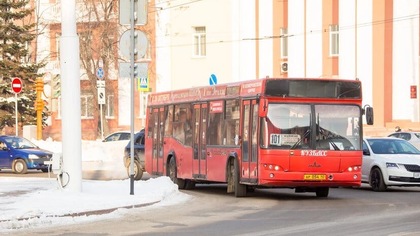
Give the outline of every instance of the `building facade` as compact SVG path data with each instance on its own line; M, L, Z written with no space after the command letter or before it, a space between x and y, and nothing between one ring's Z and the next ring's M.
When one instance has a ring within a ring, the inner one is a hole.
M159 19L156 23L157 69L156 91L166 90L197 86L208 85L215 81L219 83L268 77L328 77L361 80L363 85L364 102L375 108L375 128L392 128L398 125L403 128L420 130L418 97L419 75L419 1L415 0L394 1L390 0L262 0L248 1L235 0L189 1L166 1L160 0L155 3L168 10L160 12Z
M134 98L131 98L130 88L131 84L129 69L129 52L130 42L126 40L130 27L126 23L121 23L119 2L114 0L103 0L91 1L81 0L76 2L77 31L79 38L80 56L81 116L82 138L88 140L101 139L109 133L122 130L130 130L131 120L130 104L133 100L134 108L134 130L141 130L144 126L147 91L141 93L136 87ZM37 40L37 60L47 62L44 71L44 94L43 98L49 115L46 126L43 130L43 138L52 138L56 140L61 140L61 122L61 109L70 109L61 107L61 89L65 89L60 85L60 65L61 5L59 0L41 0L36 2L36 12L39 28L42 29ZM136 85L140 76L146 77L151 87L154 80L155 61L154 30L155 17L153 12L142 17L146 19L144 23L135 27L139 36L136 46L139 50L136 60L139 69ZM142 1L147 3L153 7L153 1ZM126 9L122 9L124 13L130 12ZM105 87L104 91L97 87Z
M364 101L375 109L375 129L392 129L397 125L404 129L420 130L420 108L418 90L420 85L419 72L420 5L418 0L249 0L206 0L202 1L186 0L148 0L147 25L135 27L140 33L142 45L146 45L145 51L138 61L141 69L147 76L151 91L162 91L269 77L318 77L346 79L358 79L362 81ZM111 7L98 12L105 14L110 11L109 18L93 18L90 10L83 8L87 1L78 1L78 36L92 45L93 50L91 66L81 68L82 135L84 139L97 139L111 132L130 129L129 103L133 100L135 105L135 131L144 127L144 121L147 92L136 91L134 99L130 98L130 80L127 74L127 61L122 52L121 42L128 27L119 23L121 11L116 0L101 0ZM44 72L45 92L44 98L50 117L43 132L43 138L61 139L59 83L59 42L61 27L60 21L61 13L59 0L36 0L36 9L42 31L37 41L37 53L38 61L44 60L48 62ZM106 88L106 102L103 106L103 124L105 128L101 131L101 118L96 85L96 74L100 66L104 69ZM103 40L104 30L112 43L108 45Z

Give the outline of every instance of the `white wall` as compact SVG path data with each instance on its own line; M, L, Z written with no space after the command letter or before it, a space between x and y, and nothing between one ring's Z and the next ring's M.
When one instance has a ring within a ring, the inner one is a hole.
M418 99L410 99L410 85L419 85L418 77L419 79L419 26L419 0L401 0L394 2L393 39L393 119L398 120L404 120L419 121L419 110Z
M288 43L289 47L288 62L288 77L304 77L306 74L305 68L304 43L304 9L304 0L294 0L288 2L289 21L288 22L288 32L289 36Z
M165 0L156 0L155 3L157 11L157 16L155 21L156 29L156 90L157 92L170 90L172 86L172 80L170 71L171 59L171 51L169 45L171 45L171 39L170 34L171 34L170 11L166 10L159 11L158 9L164 9L169 6L169 2Z
M235 38L233 38L233 42L237 42L239 44L232 47L233 53L233 63L238 65L232 68L232 81L241 81L255 79L256 75L256 46L255 37L256 39L255 1L231 0L232 4L231 12L238 16L236 21L232 20L231 30L239 29L239 31L235 33Z
M357 69L355 77L360 79L362 81L363 97L363 104L368 104L373 106L373 76L373 56L372 21L373 4L372 0L366 0L360 1L357 1L357 23L358 21L357 30Z
M310 1L306 1L307 5L306 18L306 59L306 77L320 77L323 75L322 70L322 36L323 32L322 19L322 0L312 0ZM294 19L294 15L290 15Z
M262 40L258 40L259 46L259 73L258 78L263 78L267 76L269 77L273 77L273 39L271 38L273 35L273 2L269 0L259 1L259 37Z

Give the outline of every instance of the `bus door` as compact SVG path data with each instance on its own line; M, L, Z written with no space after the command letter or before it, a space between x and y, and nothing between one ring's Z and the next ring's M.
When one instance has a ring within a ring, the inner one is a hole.
M242 144L241 149L242 153L241 164L241 181L252 183L257 183L258 179L257 157L258 153L258 129L257 131L258 123L258 105L256 100L243 100L242 103L242 117L241 122L244 122L241 124L242 130Z
M163 175L164 168L164 157L163 159L164 147L163 145L164 131L165 111L163 107L158 109L153 109L153 113L152 114L154 122L153 129L153 141L152 148L153 146L152 159L152 174L161 175Z
M206 170L207 166L206 139L207 123L207 119L208 109L207 104L195 104L193 112L193 122L194 126L193 135L193 177L196 179L206 179L206 174L207 174Z

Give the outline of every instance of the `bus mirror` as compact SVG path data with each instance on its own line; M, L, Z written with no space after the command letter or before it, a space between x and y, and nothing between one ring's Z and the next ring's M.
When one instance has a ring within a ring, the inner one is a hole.
M367 105L365 105L364 110L364 111L366 118L366 123L369 125L373 125L374 121L374 117L373 108L371 106Z
M267 99L263 98L262 97L259 101L259 116L262 117L266 117L268 110L268 103Z

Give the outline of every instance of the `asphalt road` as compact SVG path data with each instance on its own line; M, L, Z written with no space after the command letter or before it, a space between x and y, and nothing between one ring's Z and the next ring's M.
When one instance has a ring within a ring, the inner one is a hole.
M296 235L360 235L364 236L383 235L395 236L420 235L420 188L392 188L388 191L382 193L374 192L364 185L358 189L346 188L331 189L329 198L316 198L314 193L295 193L290 189L280 189L258 190L244 198L236 198L232 195L226 194L226 187L222 185L200 185L194 190L182 191L192 196L191 200L185 203L157 208L151 207L131 210L122 218L105 220L83 224L55 227L19 232L14 235L134 235L198 235L203 236L243 235L247 236Z

